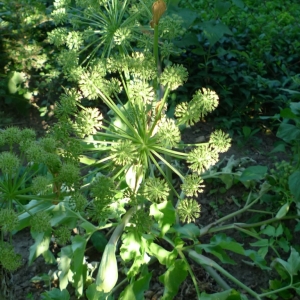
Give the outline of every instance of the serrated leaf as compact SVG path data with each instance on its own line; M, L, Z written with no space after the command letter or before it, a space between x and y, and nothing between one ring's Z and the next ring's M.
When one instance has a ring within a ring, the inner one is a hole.
M144 300L144 292L148 290L150 281L152 276L152 273L147 273L146 275L140 278L127 286L120 296L119 300Z
M255 264L263 270L270 270L270 268L266 266L267 264L267 263L256 251L248 249L249 250L245 250L245 255L251 259Z
M236 264L235 261L230 258L227 254L220 246L207 244L202 244L196 247L197 250L202 249L206 252L211 254L217 257L222 263L226 263L234 265Z
M64 289L65 290L61 290L59 289L55 288L50 291L46 291L48 292L42 294L42 299L49 300L68 300L70 299L70 295L68 291Z
M232 33L228 26L222 23L217 23L213 20L208 21L202 22L202 23L198 25L203 29L203 32L206 37L209 41L211 45L212 46L221 39L224 35L225 34L232 35Z
M193 240L198 237L199 237L200 233L200 228L193 223L188 223L190 224L186 224L183 226L175 225L174 228L176 231L180 233L182 238L185 238Z
M276 136L279 138L283 139L285 142L290 143L300 138L300 129L299 129L294 125L293 124L281 123L278 129Z
M288 185L289 183L289 188L291 192L294 197L294 201L297 203L300 203L300 187L299 189L300 183L300 170L296 171L289 176Z
M165 288L164 293L161 299L162 300L173 300L176 295L177 295L179 288L181 284L185 279L188 273L187 270L187 266L184 260L180 259L181 260L176 260L168 269L164 274L159 277L159 281L163 283Z
M120 254L122 258L125 262L127 262L135 258L135 257L140 255L141 242L141 238L139 235L132 232L127 232L129 233L123 234L123 242L120 250Z
M161 265L162 264L168 266L172 265L172 264L177 257L177 252L175 248L172 252L166 250L162 247L157 244L152 242L148 247L148 249L149 253L157 258Z
M232 289L213 294L211 294L201 293L200 298L202 300L228 300L226 299L235 300L240 300L241 298L241 297L240 293Z
M290 256L287 261L290 267L290 274L293 275L297 275L299 270L300 270L300 256L298 252L292 247L291 248L291 252Z
M269 225L261 231L261 233L269 236L275 236L275 228L276 227Z
M155 220L157 221L161 231L161 236L164 236L165 234L175 222L176 218L175 214L175 210L171 202L169 201L165 201L156 205L155 203L150 206L150 215L154 216Z
M51 264L56 263L56 259L52 253L49 249L49 245L51 240L51 231L47 231L47 232L36 233L32 233L33 239L34 237L35 243L31 246L30 247L29 260L28 264L31 265L35 258L40 257L38 256L43 255L44 258L47 263Z
M238 254L239 254L243 255L245 250L244 249L240 243L238 243L233 239L229 237L225 234L224 233L221 233L217 234L210 240L211 244L220 246L222 249L229 250Z
M87 295L88 300L108 300L107 298L107 294L109 293L105 293L102 291L98 291L95 283L94 283L90 285L89 286L86 292L86 297Z
M239 179L240 181L245 182L243 181L257 180L261 180L265 175L268 169L266 166L253 166L246 168L241 175Z

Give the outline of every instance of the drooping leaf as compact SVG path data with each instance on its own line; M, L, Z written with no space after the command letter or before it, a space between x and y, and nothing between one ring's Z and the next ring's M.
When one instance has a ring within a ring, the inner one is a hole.
M71 262L73 257L73 253L71 245L70 245L63 247L61 250L60 256L60 260L58 265L58 269L61 271L59 275L59 285L60 289L64 289L67 287L69 280L69 273L71 265Z
M224 233L220 233L220 234L213 235L215 236L210 240L211 244L220 246L222 249L229 250L238 254L239 254L243 255L245 250L244 249L242 245L234 240L233 238L229 237L225 234Z
M177 295L179 288L181 284L185 279L188 273L187 270L187 266L184 260L180 259L181 260L176 260L168 269L164 274L159 277L159 281L163 283L165 288L163 296L160 300L172 300Z
M203 244L196 246L196 248L197 250L202 249L206 252L212 254L218 258L219 258L222 263L226 263L234 265L235 263L236 265L235 261L230 258L227 254L220 246L207 244Z

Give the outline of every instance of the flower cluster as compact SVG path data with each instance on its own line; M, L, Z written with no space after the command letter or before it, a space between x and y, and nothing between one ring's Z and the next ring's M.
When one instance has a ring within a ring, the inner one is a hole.
M200 204L198 204L196 200L192 199L184 199L183 201L182 199L177 207L177 212L181 221L183 222L187 222L188 223L193 222L198 218L200 217L201 208Z
M148 177L145 181L141 188L142 193L145 198L154 203L159 203L167 200L168 195L169 197L170 189L167 183L163 179L152 177Z

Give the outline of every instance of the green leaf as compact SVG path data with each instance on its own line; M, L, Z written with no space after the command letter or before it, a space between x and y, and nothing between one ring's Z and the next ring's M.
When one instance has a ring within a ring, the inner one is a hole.
M86 278L87 273L87 269L86 265L83 264L84 260L84 254L86 246L86 239L79 235L76 235L72 240L72 245L71 245L73 253L73 256L71 265L71 269L74 275L73 274L73 278L74 282L73 285L75 288L78 295L83 295L83 289Z
M212 46L221 39L224 35L225 34L232 35L232 33L228 26L222 23L216 23L216 21L212 20L211 20L200 23L199 25L203 30L203 32L206 37L209 41L211 45Z
M199 249L203 249L206 252L212 254L218 258L219 258L222 263L226 263L234 265L236 264L235 261L230 258L227 254L220 246L207 244L202 244L197 246L196 247L197 251L199 251Z
M175 248L172 252L166 250L162 247L152 242L148 247L149 254L155 256L161 264L168 266L172 265L174 261L177 257L177 252Z
M59 285L60 289L64 289L67 287L69 280L69 273L71 265L72 257L73 257L73 253L71 245L70 245L63 247L61 250L60 256L60 260L58 265L58 269L61 271L59 275Z
M220 246L222 249L229 250L238 254L239 254L243 255L245 250L244 249L240 243L238 243L233 239L229 237L225 234L224 233L220 233L215 235L214 236L211 240L210 239L211 244Z
M231 3L228 1L218 1L216 2L215 3L215 9L216 11L220 17L227 13L231 6Z
M56 263L56 259L52 253L49 249L49 245L51 240L51 231L46 231L48 232L36 233L32 233L33 239L34 237L35 243L31 246L30 247L29 260L28 264L31 265L34 259L42 255L47 263L53 264Z
M291 101L290 106L292 113L294 113L294 114L299 116L300 114L300 102L292 102Z
M294 125L285 123L281 123L278 129L276 136L279 138L283 139L285 142L290 143L298 139L300 139L300 129L299 129Z
M152 275L152 273L147 273L147 274L135 281L127 286L125 290L121 293L120 300L143 300L144 298L144 292L148 290L149 289L149 285Z
M68 291L64 289L65 290L62 290L55 288L50 291L48 291L42 294L42 299L47 300L69 300L70 298L69 292Z
M243 1L241 0L232 0L233 4L234 4L238 7L243 9L244 7L245 6Z
M187 270L187 266L184 260L180 259L181 260L176 260L168 269L164 274L159 277L159 281L163 283L165 287L163 296L160 300L172 300L177 295L179 288L181 284L185 279L188 273Z
M226 188L227 190L231 188L234 182L234 176L231 174L221 174L219 177L226 186Z
M91 242L92 242L94 247L100 252L103 252L108 241L107 240L105 236L102 232L97 231L93 233L91 237Z
M297 203L299 203L300 201L300 187L299 189L300 183L300 171L298 170L297 170L289 176L289 181L288 179L289 187L289 188L291 192L294 197L294 201Z
M176 218L175 214L175 210L171 202L169 201L165 201L156 205L155 203L150 206L150 215L154 216L155 220L157 221L161 231L161 236L164 236L165 234L175 222Z
M291 248L291 252L290 257L289 257L287 262L289 263L290 269L290 274L293 275L297 275L299 270L300 270L300 256L298 252L292 247Z
M269 246L269 240L267 239L262 239L257 241L249 244L252 246L255 247L262 247Z
M201 293L200 298L202 300L237 300L241 300L241 297L240 293L232 289L213 294L211 294Z
M296 117L296 115L292 112L290 108L284 108L286 109L282 109L280 112L280 116L283 118L291 119L295 119Z
M245 255L249 257L255 264L263 270L270 270L270 268L265 265L267 264L266 262L256 251L252 250L248 249L250 250L245 250Z
M133 232L127 232L129 233L123 234L123 242L120 250L120 254L122 258L125 262L127 262L135 258L135 257L140 255L141 251L140 252L141 244L141 237L137 234Z
M194 240L198 238L200 234L200 228L193 223L188 223L190 224L186 224L183 226L177 225L177 224L173 227L176 231L180 233L182 238Z
M269 236L274 237L275 235L275 227L270 225L269 225L261 231L261 233Z
M246 168L241 175L239 179L241 182L252 180L259 180L263 179L268 169L266 166L253 166Z
M88 300L108 300L107 298L107 294L109 293L105 293L102 291L98 291L95 283L94 283L90 285L89 286L86 292L86 297L87 295Z

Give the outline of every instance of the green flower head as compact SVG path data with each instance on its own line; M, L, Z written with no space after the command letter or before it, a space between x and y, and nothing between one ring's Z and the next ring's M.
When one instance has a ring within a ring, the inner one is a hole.
M56 242L60 245L65 245L70 241L71 237L71 233L70 229L66 226L61 226L56 229L55 228L54 234L56 238Z
M169 195L170 189L168 185L165 181L164 179L150 177L148 178L147 178L142 187L142 193L145 198L154 203L160 203L166 200Z
M0 242L0 254L1 252L0 259L0 264L7 270L12 272L13 271L17 270L22 264L22 258L20 254L15 253L15 251L12 245L6 242Z
M107 202L106 201L110 202L113 197L115 193L115 187L114 182L111 178L104 176L98 176L93 182L91 187L91 191L93 196L96 200Z
M0 227L3 232L11 232L15 229L18 224L18 215L11 209L6 208L0 210Z
M201 207L196 200L192 199L183 199L185 200L181 200L177 208L177 212L179 217L182 222L184 222L188 223L193 222L198 218L200 217Z
M159 143L161 144L165 147L171 148L177 146L181 140L181 135L178 127L173 119L165 119L160 122L158 126L158 131L156 135L158 138Z
M191 164L190 165L189 168L193 171L199 174L203 173L206 170L210 169L218 160L218 153L214 151L213 151L208 147L200 145L201 146L198 146L189 153L187 159L187 163Z
M75 211L79 212L83 212L87 206L88 204L88 202L85 196L78 192L77 192L73 195L72 195L69 201L70 207Z
M126 165L130 165L133 163L137 156L136 151L137 153L136 148L132 143L130 140L121 140L117 143L112 145L111 150L112 158L113 162L117 165L125 166Z
M65 184L67 187L71 187L78 182L80 176L79 167L71 163L66 163L62 165L56 178L57 182Z
M33 177L31 188L33 193L36 194L44 194L48 189L51 183L51 180L48 178L44 176L38 176L34 178Z
M18 157L14 154L9 152L4 152L0 153L0 169L4 175L5 174L10 175L10 176L15 175L18 170L20 166L20 161Z
M21 142L22 136L21 130L17 127L11 126L13 127L9 127L4 130L3 133L5 141L5 143L11 146L14 144L18 144Z
M185 177L184 180L183 184L181 186L182 191L184 192L186 196L190 197L194 196L198 196L198 192L199 193L203 192L203 189L204 185L202 185L203 181L203 179L197 175L195 174L190 174Z
M220 130L216 130L211 134L209 142L211 148L215 149L215 151L222 153L227 151L230 147L231 143L231 139L228 134L225 133Z
M52 230L51 223L51 216L48 212L44 211L40 211L33 216L30 223L31 223L31 231L39 233L44 232L51 230Z
M173 66L168 66L166 67L161 75L161 84L168 87L170 90L174 90L178 88L180 86L186 81L188 77L188 73L186 69L181 65L175 65Z

